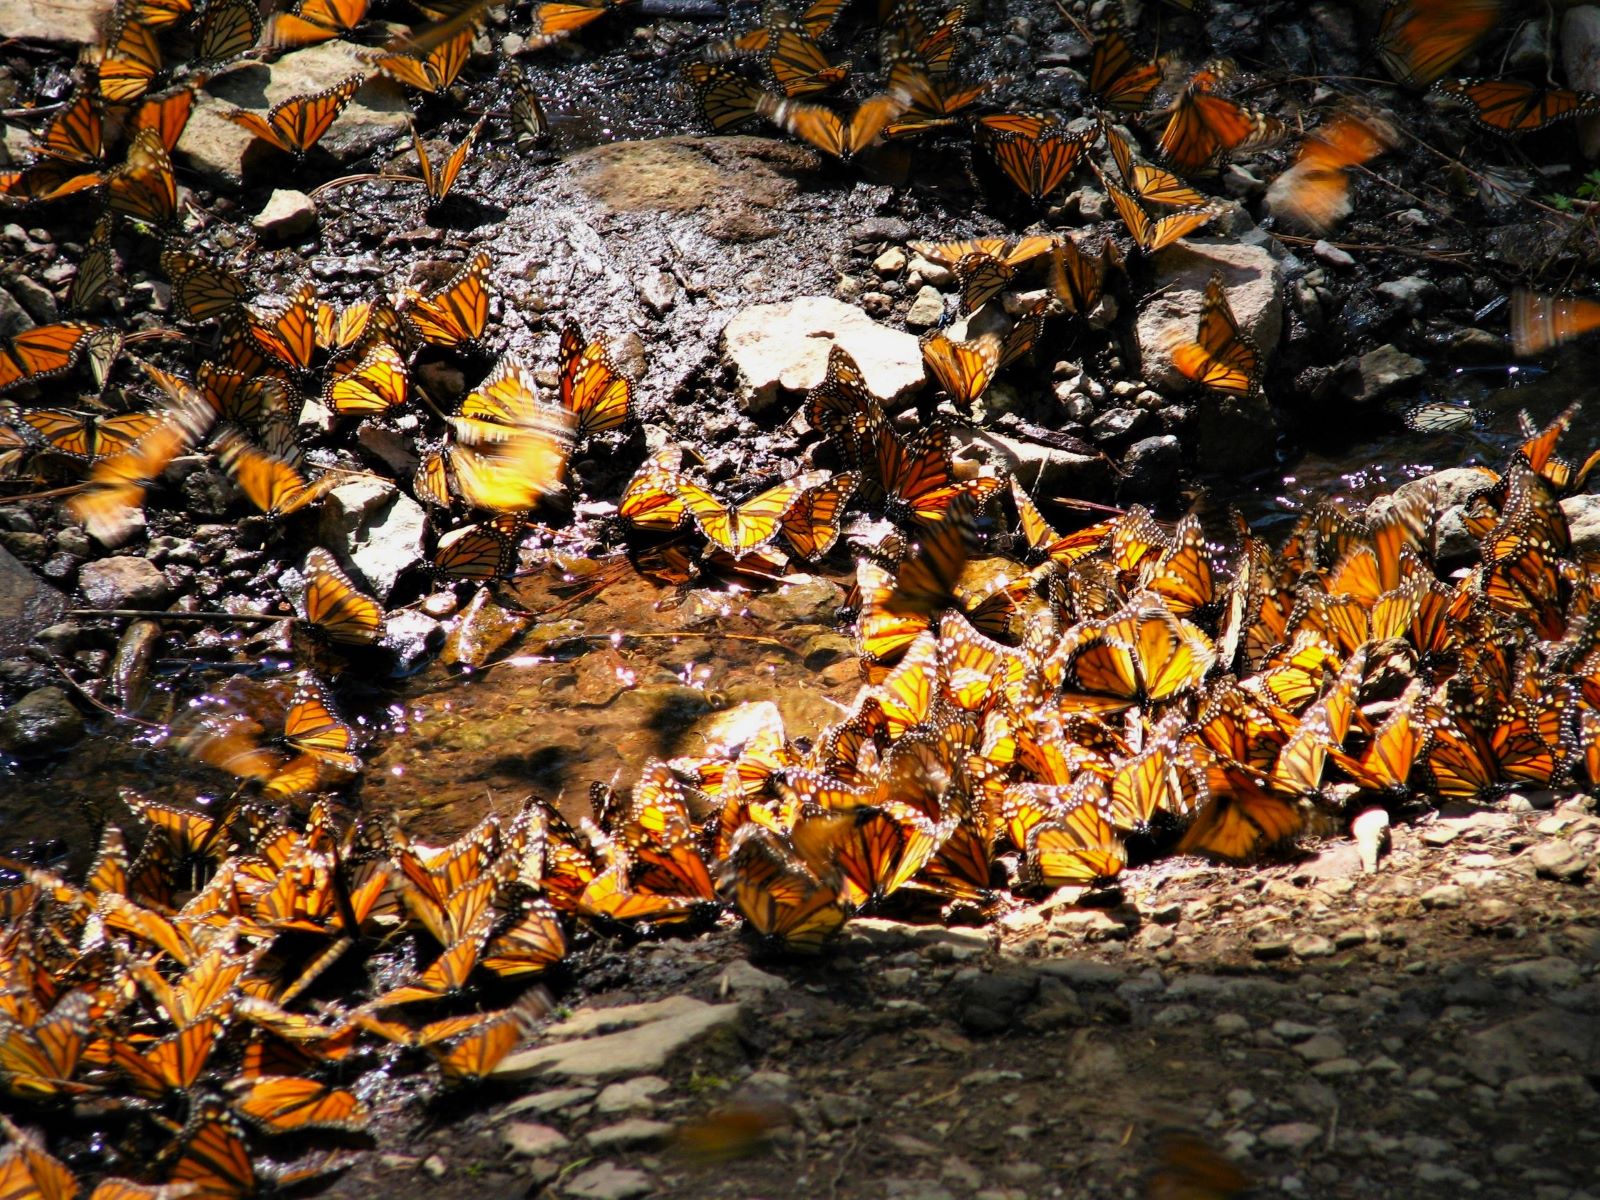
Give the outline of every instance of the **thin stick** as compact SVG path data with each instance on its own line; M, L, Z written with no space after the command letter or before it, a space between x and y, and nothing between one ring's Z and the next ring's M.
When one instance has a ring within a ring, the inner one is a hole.
M62 660L53 654L47 656L51 665L55 667L65 683L88 703L115 720L130 722L151 729L162 729L163 725L143 720L132 715L109 707L71 676Z
M357 182L388 181L408 182L426 185L425 181L419 177L404 175L393 175L382 173L364 173L346 176L327 181L314 189L308 194L311 199L316 200L324 193L338 187Z
M41 492L26 493L7 497L0 497L0 504L19 502L36 499L43 499L76 494L85 490L89 487L89 483L85 481L79 483Z
M134 609L77 609L68 611L65 615L72 617L101 617L199 622L240 623L268 623L297 619L290 614L276 615L258 613L186 612Z
M1443 263L1452 263L1472 256L1472 251L1430 251L1406 246L1329 242L1329 245L1341 250L1378 253L1396 253ZM1324 239L1274 232L1272 236L1281 241L1310 246Z

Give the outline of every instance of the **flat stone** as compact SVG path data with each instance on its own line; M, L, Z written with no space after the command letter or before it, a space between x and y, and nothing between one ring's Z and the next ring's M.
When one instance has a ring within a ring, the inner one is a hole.
M1328 1033L1319 1033L1302 1042L1296 1048L1296 1052L1306 1061L1314 1063L1326 1061L1347 1056L1344 1041L1336 1035Z
M717 979L718 996L746 994L762 995L770 992L787 990L791 986L787 980L760 970L744 959L731 961Z
M636 1169L619 1167L607 1161L571 1176L562 1187L565 1194L587 1200L630 1200L647 1195L655 1189L654 1179L648 1174Z
M738 1004L711 1005L683 996L656 1005L629 1006L637 1010L670 1006L673 1015L632 1023L632 1027L594 1037L579 1037L581 1032L606 1028L603 1009L581 1014L549 1031L551 1036L580 1038L527 1049L506 1057L493 1072L500 1078L520 1079L544 1075L573 1078L600 1079L657 1072L677 1054L715 1030L738 1020L741 1010Z
M1323 1136L1323 1132L1319 1126L1305 1122L1291 1122L1271 1126L1261 1132L1259 1140L1262 1145L1270 1149L1288 1151L1296 1154L1306 1149Z
M909 329L926 329L937 324L944 317L944 302L942 294L932 285L924 285L918 292L906 314L905 320Z
M1114 965L1090 959L1056 958L1037 963L1035 969L1038 973L1058 979L1076 988L1110 988L1122 983L1127 977L1127 971Z
M163 607L170 598L171 588L164 574L145 558L133 556L116 556L83 564L79 571L78 584L91 607L107 609L151 609Z
M1424 892L1419 898L1425 908L1440 910L1460 908L1465 902L1466 898L1465 890L1457 884L1438 884Z
M673 1127L670 1123L640 1118L630 1118L611 1125L591 1130L584 1135L585 1144L593 1150L604 1152L636 1147L660 1144L671 1134Z
M733 317L722 332L722 354L737 370L742 409L755 414L777 402L781 392L803 393L823 380L831 347L838 343L855 359L871 392L882 401L892 402L921 389L926 377L920 347L915 336L880 325L855 306L828 297L808 296L781 303L752 305Z
M13 657L20 655L38 632L59 622L66 609L66 601L60 592L39 578L6 549L0 546L0 656Z
M95 42L116 8L116 0L7 0L0 8L0 40L32 40L59 43L89 44Z
M1333 941L1325 936L1314 934L1305 934L1292 941L1291 949L1296 956L1303 958L1317 958L1330 956L1336 951Z
M521 1097L507 1105L500 1113L501 1118L528 1112L534 1112L542 1115L562 1111L595 1098L595 1088L581 1086L550 1090Z
M613 1114L638 1110L650 1110L656 1107L655 1097L671 1086L666 1079L653 1075L645 1075L632 1079L610 1084L601 1090L595 1101L595 1111L604 1114Z
M504 1126L500 1137L511 1153L529 1157L540 1157L562 1150L570 1145L570 1139L559 1130L547 1125L522 1121L513 1121Z

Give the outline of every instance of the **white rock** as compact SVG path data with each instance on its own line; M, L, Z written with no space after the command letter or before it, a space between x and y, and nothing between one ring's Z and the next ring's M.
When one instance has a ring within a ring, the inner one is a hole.
M606 1085L595 1099L596 1111L603 1114L613 1114L639 1110L651 1110L657 1106L656 1096L671 1087L667 1079L654 1075L646 1075Z
M1254 340L1264 355L1270 357L1279 340L1282 326L1282 273L1278 261L1265 246L1236 242L1186 241L1163 250L1152 259L1159 291L1137 316L1136 331L1143 377L1158 387L1183 388L1189 383L1172 365L1167 348L1173 341L1193 341L1205 290L1214 270L1221 270L1230 307L1245 333Z
M513 1121L506 1125L501 1132L502 1141L512 1153L532 1157L540 1157L565 1149L570 1143L569 1139L560 1131L550 1126L531 1122Z
M780 392L803 393L823 380L830 349L836 342L851 354L862 371L868 386L881 401L892 402L921 388L926 377L918 341L913 335L881 326L856 307L828 297L809 296L782 303L751 306L735 316L722 331L722 353L737 368L743 409L755 413L776 402Z
M57 43L92 43L99 37L101 29L116 7L116 0L7 0L0 4L0 40L33 40Z
M1589 92L1600 89L1600 5L1582 5L1568 9L1564 15L1560 36L1560 42L1568 86ZM1600 117L1585 117L1576 122L1582 151L1590 160L1600 156Z
M275 189L264 206L251 221L252 226L259 233L275 239L290 240L306 232L314 226L316 219L316 207L310 196L295 189Z
M1361 812L1352 822L1351 830L1359 848L1364 872L1370 873L1376 871L1379 858L1386 846L1388 837L1389 818L1385 809L1373 807Z
M1574 553L1600 551L1600 494L1584 493L1562 500L1561 505L1569 524Z
M324 539L336 548L345 547L349 560L380 601L387 599L401 574L425 558L426 515L419 504L387 481L370 477L358 477L335 486L324 503L320 531Z
M906 314L906 323L909 328L918 329L925 329L937 324L944 314L944 302L942 294L931 285L924 285L918 292Z
M656 1189L652 1177L642 1171L620 1167L607 1161L571 1176L563 1186L563 1193L586 1200L629 1200L647 1195Z

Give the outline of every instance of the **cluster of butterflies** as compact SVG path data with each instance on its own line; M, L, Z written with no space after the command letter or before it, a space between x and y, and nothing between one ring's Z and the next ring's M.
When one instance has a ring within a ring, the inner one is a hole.
M806 745L770 729L723 753L647 765L628 806L601 788L593 827L609 838L627 918L682 921L719 899L732 903L767 943L798 951L818 948L854 911L929 901L993 913L1012 889L1102 885L1130 860L1172 850L1243 862L1374 805L1403 806L1437 797L1480 802L1512 788L1600 783L1600 562L1574 557L1559 498L1584 487L1600 453L1576 465L1557 453L1571 413L1529 433L1511 465L1465 507L1482 561L1455 583L1441 577L1433 559L1435 499L1426 489L1357 518L1329 504L1308 512L1277 549L1238 524L1221 547L1191 515L1169 532L1138 509L1062 535L1014 482L1010 489L1026 561L979 554L982 513L1006 494L998 480L946 481L942 501L923 510L914 544L892 569L868 559L858 563L856 637L868 683L846 716ZM659 478L652 494L701 521L708 540L727 542L754 516L727 512ZM761 501L773 512L837 483L800 478L784 485L793 495ZM668 463L653 462L643 476L673 474ZM848 426L869 438L871 421ZM826 384L811 407L828 404Z
M835 89L847 80L849 64L833 64L821 45L844 6L837 0L820 0L797 19L778 7L769 9L763 25L713 48L713 61L688 64L685 72L704 118L720 133L761 117L845 162L881 140L893 141L942 130L970 131L1011 182L1032 201L1041 201L1066 184L1095 138L1095 132L1072 132L1065 112L1002 111L979 115L967 111L1003 81L964 82L954 76L966 14L963 4L929 15L913 0L885 0L877 15L881 31L878 53L887 77L884 90L861 102L848 116L807 97ZM1285 132L1281 123L1216 93L1227 73L1220 64L1194 72L1162 115L1167 120L1155 153L1162 162L1184 173L1212 167L1231 154L1246 154L1277 142ZM1092 52L1083 102L1105 119L1132 119L1150 107L1165 78L1167 62L1141 60L1119 26L1108 23L1091 34ZM1204 198L1181 185L1164 169L1146 168L1174 187L1172 199L1142 195L1155 203L1204 204ZM726 60L757 60L778 91L724 64Z
M58 1113L64 1105L87 1103L115 1118L102 1124L96 1159L117 1176L99 1180L92 1196L115 1200L187 1195L227 1200L308 1181L338 1170L365 1139L369 1105L333 1079L384 1054L431 1063L446 1087L482 1080L548 1011L548 995L528 983L564 957L567 935L555 905L567 897L541 883L546 861L562 854L546 844L544 815L534 806L504 820L492 816L450 847L428 850L378 822L348 822L320 800L300 826L284 824L270 805L248 801L211 813L169 807L129 795L125 799L149 832L136 856L118 825L106 827L98 855L80 884L22 862L6 863L9 884L0 897L0 1089L11 1107ZM72 1197L81 1188L73 1173L49 1153L42 1135L7 1125L0 1175L5 1196ZM270 1168L261 1155L295 1165Z
M573 445L624 423L630 412L632 385L614 366L603 341L589 341L570 323L560 334L555 397L546 397L527 365L509 356L446 414L412 376L416 356L470 350L484 336L490 315L489 256L479 251L445 284L427 293L412 290L339 308L317 301L309 283L278 305L249 304L242 280L190 251L171 245L163 254L177 312L191 323L215 322L221 332L216 351L187 379L140 360L143 374L161 398L153 408L114 412L95 394L70 409L6 401L10 464L87 466L88 480L68 502L70 510L105 545L119 544L137 530L147 491L178 455L207 448L255 509L281 519L318 502L342 478L338 471L309 475L298 423L307 397L317 397L336 418L391 419L413 403L432 410L444 432L439 439L420 438L414 492L447 525L453 512L477 515L441 533L433 566L442 573L482 579L512 573L528 512L559 487ZM51 380L87 358L103 383L127 339L109 327L73 320L27 330L0 348L0 393Z

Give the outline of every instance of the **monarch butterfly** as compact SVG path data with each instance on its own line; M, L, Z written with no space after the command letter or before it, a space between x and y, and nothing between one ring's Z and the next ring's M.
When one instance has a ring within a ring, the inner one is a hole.
M186 319L199 322L215 319L235 311L243 305L248 289L244 282L235 275L176 245L168 245L162 249L159 260L161 268L171 281L173 302Z
M950 429L935 423L904 440L887 421L879 421L867 433L870 472L865 473L863 489L869 500L882 505L893 518L908 517L924 524L941 521L959 496L981 501L1000 487L999 480L990 476L957 482L949 450Z
M0 1184L5 1190L3 1194L23 1200L72 1200L79 1192L79 1185L71 1170L47 1152L36 1135L5 1121L3 1128L9 1142L0 1153Z
M815 954L840 929L846 917L837 879L822 880L805 864L787 838L752 822L736 831L718 881L719 892L731 901L764 941L788 951Z
M563 2L563 0L545 0L532 13L528 44L535 48L547 46L564 39L606 14L613 4L591 4Z
M197 34L195 56L198 61L209 63L225 62L243 55L254 48L262 33L263 23L259 9L253 0L208 0Z
M1374 119L1342 112L1306 137L1292 166L1276 179L1268 190L1267 202L1274 215L1285 216L1315 230L1326 231L1351 212L1348 169L1372 159L1394 144L1393 129Z
M840 535L843 512L859 486L860 476L858 472L843 472L807 489L782 520L782 532L792 551L803 558L816 560L827 554L836 543Z
M257 113L234 108L223 115L229 120L282 151L301 159L323 137L366 81L359 73L317 93L294 96L272 106L264 119ZM292 15L278 14L274 21L295 19ZM359 0L364 12L366 0Z
M72 1081L90 1033L91 995L85 991L72 991L58 1001L50 1012L31 1025L7 1023L0 1025L0 1087L14 1097L38 1100L70 1095L80 1090Z
M490 521L450 531L440 536L434 556L434 569L440 573L471 579L507 578L514 574L518 565L519 537L524 527L523 519L515 514L504 514Z
M514 60L507 58L504 71L508 78L512 96L510 107L510 115L516 149L525 152L544 143L550 137L550 125L542 104L530 81Z
M267 24L264 41L268 48L277 49L308 45L329 40L350 33L365 17L369 0L301 0L292 10L276 12Z
M1036 505L1023 491L1017 481L1012 479L1012 493L1019 515L1021 530L1031 550L1065 566L1098 552L1107 546L1113 528L1109 522L1101 522L1064 535L1059 534L1049 525Z
M406 402L409 379L405 360L387 342L379 342L358 364L330 379L326 394L327 403L339 414L383 412Z
M1540 131L1555 123L1600 111L1600 95L1577 92L1569 89L1544 87L1520 81L1504 79L1442 80L1434 84L1434 90L1459 97L1470 105L1469 116L1481 127L1506 136L1513 136Z
M541 896L528 896L521 899L512 913L509 924L499 927L483 949L479 966L503 978L514 978L543 971L561 960L566 953L566 938L559 915L553 906Z
M670 531L679 528L688 512L676 489L679 478L677 470L682 458L681 451L669 446L652 456L631 479L619 500L618 509L619 515L637 527L651 530Z
M153 28L162 28L192 16L194 9L194 0L132 0L124 8L128 16Z
M1053 249L1054 238L1034 234L1008 246L1002 239L992 238L945 244L918 243L920 253L938 262L964 248L948 265L952 266L962 286L961 307L963 312L973 311L1009 285L1020 267Z
M891 139L956 125L955 114L968 107L999 82L988 80L973 84L958 84L932 78L920 65L907 61L894 63L890 71L889 91L906 95L909 103L907 111L887 125L884 137Z
M54 202L82 191L104 186L106 176L100 172L76 173L69 168L47 163L20 170L0 170L0 198L9 198L20 201Z
M761 54L767 51L774 28L774 23L769 22L727 41L713 45L708 52L712 58L720 59L733 57L743 54ZM799 26L810 39L819 40L830 31L848 0L816 0L799 17ZM793 19L784 14L784 20L792 23Z
M336 476L328 475L309 483L289 459L268 453L233 431L227 431L215 443L220 465L258 509L272 517L288 515L319 501L337 482Z
M1145 833L1161 814L1183 815L1188 809L1178 782L1176 762L1180 735L1184 727L1183 713L1173 712L1163 719L1147 736L1144 746L1139 752L1117 764L1110 783L1107 816L1115 828L1126 833Z
M43 440L45 449L92 462L125 452L160 423L160 418L156 413L145 412L105 418L86 417L59 410L41 409L24 412L16 419Z
M284 718L282 738L290 748L311 755L323 764L349 772L360 771L361 762L354 752L357 745L356 733L335 712L332 699L324 685L308 672L302 672Z
M476 30L470 24L421 57L408 54L387 55L375 60L378 69L407 85L420 91L431 94L441 91L452 84L469 57Z
M1197 625L1174 616L1158 598L1143 592L1110 618L1080 623L1042 664L1046 680L1059 685L1058 703L1068 711L1120 712L1138 703L1168 700L1198 686L1214 664L1217 651Z
M449 474L457 494L468 504L497 512L522 512L537 506L541 499L559 490L571 443L569 422L542 415L518 427L503 427L483 422L454 421L458 441L448 449ZM480 443L476 447L461 443L470 440Z
M1281 121L1245 108L1213 93L1215 73L1202 70L1193 77L1174 105L1157 148L1158 155L1181 171L1195 171L1209 166L1234 153L1247 153L1270 145L1281 139L1286 130Z
M913 0L895 4L891 16L882 22L888 27L886 40L892 51L908 55L921 63L929 75L940 79L949 73L961 44L961 27L966 17L966 6L958 3L944 12L937 21L930 23Z
M1050 291L1071 314L1087 317L1097 306L1105 289L1107 267L1112 258L1108 239L1101 252L1086 254L1073 238L1067 237L1058 240L1051 250L1048 272Z
M387 300L372 300L353 303L341 310L325 302L318 303L315 315L315 343L318 348L337 358L350 354L374 337L389 339L399 331L398 318Z
M236 1080L229 1088L237 1093L231 1107L242 1117L272 1133L290 1133L311 1129L362 1130L368 1115L367 1107L349 1092L312 1079L269 1075L246 1080Z
M970 409L983 394L1000 366L1002 344L999 334L992 331L963 342L953 342L942 332L937 331L922 337L920 344L923 361L948 396L957 403Z
M828 479L826 472L808 472L791 478L736 507L726 506L708 491L681 477L676 482L677 494L704 536L716 546L736 557L757 550L772 541L782 529L782 522L804 493Z
M1111 153L1125 187L1142 201L1173 207L1190 207L1207 205L1208 198L1183 182L1170 172L1162 168L1134 161L1131 145L1106 118L1101 117L1101 134Z
M1214 391L1232 395L1249 396L1256 394L1260 386L1261 357L1258 347L1242 330L1228 302L1221 272L1217 271L1210 277L1203 298L1196 342L1182 342L1171 347L1172 364L1184 376Z
M974 255L980 255L998 260L1003 266L1014 270L1031 261L1049 253L1053 248L1057 239L1044 235L1028 235L1013 242L997 237L980 238L946 243L916 241L909 243L911 250L932 262L952 269L962 261Z
M1191 617L1198 613L1207 615L1220 598L1215 569L1200 521L1192 514L1180 521L1169 545L1155 561L1146 563L1141 571L1140 586L1160 596L1174 616Z
M815 94L837 87L847 76L851 63L833 64L818 44L791 18L775 9L768 17L770 33L768 44L762 58L766 68L785 96L802 96Z
M1094 39L1085 97L1097 107L1119 113L1136 113L1146 108L1153 93L1162 81L1164 64L1162 60L1143 62L1137 59L1124 34L1113 27L1100 30Z
M1247 1191L1254 1182L1249 1175L1220 1154L1197 1135L1182 1131L1168 1131L1159 1138L1157 1146L1160 1164L1148 1182L1146 1194L1150 1200L1228 1200Z
M142 128L134 132L125 163L107 175L107 207L114 212L119 212L152 225L163 226L175 220L177 207L177 187L171 160L156 129Z
M764 94L756 101L759 115L828 154L846 162L878 140L889 123L905 111L909 102L903 94L891 92L877 95L862 102L848 120L824 106Z
M1101 803L1082 800L1030 829L1024 847L1026 880L1036 887L1046 889L1102 883L1114 878L1126 863L1126 852L1109 818L1108 811Z
M150 1099L160 1099L170 1091L181 1091L194 1085L207 1065L211 1053L223 1031L222 1023L213 1017L196 1021L157 1041L146 1050L119 1039L112 1042L111 1050L114 1064L127 1076L135 1091Z
M562 329L558 359L558 381L561 406L575 418L574 436L581 438L619 426L628 419L633 386L628 379L619 374L611 359L604 340L584 344L581 332L571 322Z
M858 582L862 603L856 631L862 654L875 664L896 660L930 624L932 616L941 609L960 607L955 591L976 539L972 501L964 498L951 504L947 518L928 530L892 577L865 558L858 565Z
M249 1151L238 1126L220 1105L208 1102L199 1106L180 1136L176 1158L168 1173L168 1183L189 1187L187 1194L214 1198L250 1196L256 1192L258 1182Z
M304 570L306 581L303 599L304 619L334 641L345 645L370 645L382 635L384 616L382 608L375 600L359 591L331 553L321 547L315 547L308 553Z
M101 99L112 104L123 104L135 100L145 92L162 68L162 54L155 32L150 26L133 18L131 14L124 14L113 29L97 68L97 81Z
M411 304L402 314L423 340L432 345L449 348L476 341L484 333L488 318L489 292L486 276L491 261L486 251L479 251L444 286L425 296L410 293Z
M225 856L226 849L223 839L231 826L228 813L213 814L147 801L129 792L123 792L123 798L134 815L152 827L152 834L168 845L183 859L212 857L219 861ZM174 956L184 962L193 961L193 955Z
M515 1009L509 1009L478 1023L470 1032L444 1043L430 1043L427 1048L440 1067L445 1083L452 1085L476 1083L490 1075L496 1066L526 1037L530 1027L528 1019Z
M1303 819L1296 803L1267 793L1236 765L1196 753L1197 763L1187 774L1196 789L1197 815L1178 844L1179 853L1196 853L1234 862L1246 861L1264 849L1291 839L1301 830Z
M146 99L130 118L128 129L131 135L143 129L154 130L164 149L170 154L177 144L186 126L195 102L197 89L194 84L185 84L162 94Z
M1123 189L1101 178L1119 214L1138 247L1146 254L1152 254L1212 222L1220 215L1220 210L1212 207L1179 209L1156 220L1152 219L1135 197Z
M73 93L62 110L51 117L44 127L33 148L36 155L53 161L78 165L91 165L101 161L104 153L104 134L102 117L93 97L87 92L79 91Z
M80 352L99 327L81 322L62 322L34 327L17 334L6 344L0 344L0 393L21 383L33 383L63 373L71 368Z
M979 118L977 128L980 139L1009 179L1033 201L1038 202L1061 186L1073 172L1091 140L1091 134L1071 134L1052 117L1042 114L1008 113Z
M1392 0L1381 17L1376 42L1378 57L1391 76L1407 86L1419 89L1434 81L1467 56L1498 23L1504 6L1500 0Z
M714 131L720 132L743 124L756 116L758 104L766 93L758 86L738 73L718 65L706 63L690 63L685 65L684 70L701 114Z
M932 820L908 804L888 800L881 805L869 805L838 812L819 810L803 812L789 836L799 856L819 875L837 874L842 877L841 898L857 908L875 905L904 886L929 863L943 838Z
M1559 297L1540 295L1526 289L1513 289L1510 321L1513 350L1519 356L1539 354L1600 327L1600 302L1581 297ZM0 390L5 386L3 362L0 362Z

